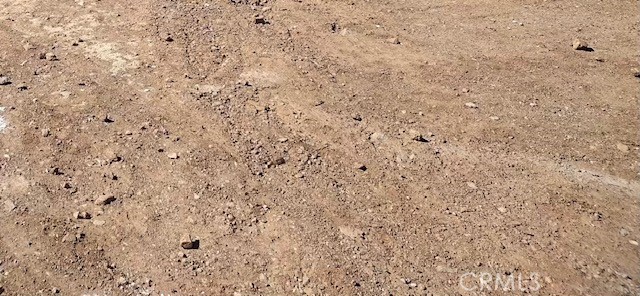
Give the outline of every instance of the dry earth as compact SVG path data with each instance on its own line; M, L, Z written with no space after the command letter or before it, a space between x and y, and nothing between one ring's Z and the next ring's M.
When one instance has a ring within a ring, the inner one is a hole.
M395 1L339 0L0 0L0 295L514 295L640 295L640 214L639 147L638 1L554 0L401 0ZM576 37L589 44L588 50L573 50ZM513 287L495 282L515 278Z

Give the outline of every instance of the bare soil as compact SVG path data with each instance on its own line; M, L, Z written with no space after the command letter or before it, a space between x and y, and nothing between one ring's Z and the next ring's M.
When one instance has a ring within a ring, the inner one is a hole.
M0 0L0 247L0 295L515 295L639 295L640 289L639 69L639 2L630 0L483 1L255 0L57 0ZM515 286L504 290L494 284L499 277L515 279Z

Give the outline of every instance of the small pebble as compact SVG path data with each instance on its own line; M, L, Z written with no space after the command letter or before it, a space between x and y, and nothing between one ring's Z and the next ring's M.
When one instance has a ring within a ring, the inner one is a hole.
M467 102L466 104L465 102L465 107L475 109L479 108L477 107L479 106L475 103L471 102Z
M583 41L579 39L575 39L573 42L572 46L574 50L588 51L591 49L586 42Z
M192 239L191 235L187 234L186 234L182 236L180 240L180 246L184 249L198 249L199 247L199 240L196 240Z
M392 44L397 45L401 44L401 43L397 37L392 37L394 38L390 38L386 39L386 42Z
M94 204L99 205L107 205L115 201L116 200L115 196L108 194L105 194L101 195L94 200Z
M621 228L619 232L622 237L623 235L623 237L628 235L629 233L629 231L624 228Z
M11 81L9 77L4 76L0 76L0 85L7 85L11 84Z
M625 153L628 153L629 151L629 147L626 145L621 143L617 143L616 146L617 149Z
M354 166L354 168L364 172L365 171L368 169L364 164L360 163L355 163Z
M74 214L74 218L77 219L91 219L91 214L90 214L87 212L75 212Z

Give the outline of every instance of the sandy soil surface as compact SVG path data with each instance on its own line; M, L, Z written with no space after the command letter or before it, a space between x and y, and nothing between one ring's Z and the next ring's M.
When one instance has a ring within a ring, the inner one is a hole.
M505 1L405 0L397 1L339 0L0 0L0 295L10 295L540 295L638 295L640 291L640 207L638 98L640 91L638 21L638 1L514 0Z

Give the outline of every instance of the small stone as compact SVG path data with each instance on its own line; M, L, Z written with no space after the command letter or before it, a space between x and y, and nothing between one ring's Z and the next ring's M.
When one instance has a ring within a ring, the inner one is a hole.
M637 241L633 240L629 240L629 243L635 246L638 246L639 244Z
M466 184L469 188L476 189L478 188L474 182L466 182Z
M180 240L180 246L184 249L198 249L199 247L199 240L192 239L192 237L188 234L186 234L182 236Z
M23 83L21 83L17 85L17 89L20 91L23 91L28 90L29 87L25 84Z
M41 130L41 133L42 137L47 137L51 135L49 134L51 134L49 129L47 128L45 128Z
M116 282L118 286L124 286L128 284L128 282L126 278L124 277L119 277Z
M101 195L95 199L94 204L101 206L103 205L107 205L115 201L116 200L115 196L108 194L104 194L102 195Z
M575 39L572 45L574 50L577 50L588 51L591 49L586 42L583 41L579 39Z
M280 138L279 137L278 142L283 143L287 142L288 140L288 138L286 138L282 137L284 138Z
M166 33L161 33L160 36L163 41L169 42L173 42L174 40L172 36L171 35L171 34L164 32Z
M461 91L463 92L461 93L469 93L469 89L465 88L464 87Z
M55 287L51 289L52 294L56 294L60 293L60 289L59 289Z
M394 37L386 39L386 42L392 44L397 45L401 44L401 43L397 37Z
M340 233L341 233L346 236L352 238L352 239L363 238L365 237L365 233L361 230L360 229L347 226L340 226L339 229Z
M173 152L172 153L168 153L167 156L170 159L178 159L179 157L177 153Z
M255 17L255 24L262 24L260 25L268 24L268 22L264 16L262 15L258 15L256 16Z
M6 212L10 212L14 210L16 207L16 205L10 200L5 200L4 203L4 209Z
M92 223L97 226L101 226L106 224L106 221L102 220L93 220Z
M74 213L74 218L77 219L91 219L91 214L90 214L87 212L79 212L79 211Z
M386 137L383 133L377 132L373 132L369 137L369 141L375 144L378 144L383 142L386 138Z
M45 54L45 59L49 61L56 61L58 60L57 56L53 53L49 52Z
M351 115L352 119L353 119L357 121L362 121L362 118L360 114L353 114Z
M616 146L616 148L624 153L628 153L629 151L629 147L626 145L621 143L617 143Z
M0 76L0 85L8 85L12 83L9 77L4 76Z
M493 116L489 117L491 120L496 121L500 119L498 116Z
M116 121L109 115L107 113L103 119L103 122L109 124L107 123L112 123Z
M629 231L624 228L621 228L619 232L621 236L624 236L622 237L629 235Z
M408 133L411 139L411 140L425 143L430 141L424 137L421 133L415 130L411 129Z
M502 213L506 213L507 211L508 210L504 207L498 207L498 211Z
M355 169L359 170L364 172L365 171L368 169L364 164L360 163L355 163L354 166Z
M267 167L274 167L282 165L286 162L284 158L280 157L274 160L267 162Z
M477 109L478 107L478 105L476 103L470 102L468 102L463 105L466 105L464 106L468 108Z

